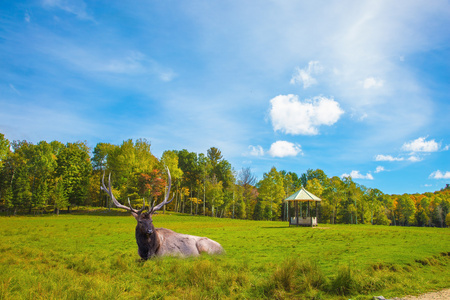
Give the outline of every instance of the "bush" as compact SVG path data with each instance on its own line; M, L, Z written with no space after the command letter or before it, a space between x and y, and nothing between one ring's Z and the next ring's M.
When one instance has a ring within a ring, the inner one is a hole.
M319 295L321 294L320 290L326 285L326 278L322 271L317 264L308 260L301 260L297 258L288 258L275 269L267 284L267 293L271 296L278 295L278 298L285 293L298 295L300 294Z
M358 290L357 283L357 282L354 277L354 275L350 268L351 267L341 267L339 270L337 275L335 279L331 281L330 286L330 292L339 295L350 295L354 293Z

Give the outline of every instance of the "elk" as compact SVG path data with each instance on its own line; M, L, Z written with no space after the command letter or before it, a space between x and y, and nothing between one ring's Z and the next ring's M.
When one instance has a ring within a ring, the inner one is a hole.
M112 200L116 207L130 211L137 222L135 233L136 240L138 247L138 254L144 260L157 256L177 256L182 257L197 256L202 253L217 254L225 253L223 247L217 242L205 237L200 237L191 235L181 234L165 228L155 228L152 219L153 214L172 201L174 197L168 202L171 185L171 178L169 170L167 168L168 178L168 190L164 199L161 203L148 209L148 211L144 211L146 207L145 200L140 210L133 209L129 200L129 206L123 205L117 201L112 192L111 185L111 172L109 175L109 185L107 189L104 182L104 173L103 175L101 189L107 193Z

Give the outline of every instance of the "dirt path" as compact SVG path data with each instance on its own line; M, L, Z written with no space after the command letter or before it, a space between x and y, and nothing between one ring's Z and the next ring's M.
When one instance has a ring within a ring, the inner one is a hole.
M450 298L450 289L445 289L445 290L423 294L418 296L407 296L402 298L398 298L398 299L405 300L449 300Z

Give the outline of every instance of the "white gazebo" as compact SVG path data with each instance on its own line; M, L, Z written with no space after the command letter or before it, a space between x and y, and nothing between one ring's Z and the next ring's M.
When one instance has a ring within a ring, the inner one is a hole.
M288 210L287 216L288 214L289 225L300 226L309 226L313 227L318 225L317 221L318 215L317 203L322 200L302 187L300 190L285 199L286 203L287 201ZM311 216L312 205L310 205L310 202L315 202L315 217ZM307 206L304 211L305 202L307 202ZM293 205L290 204L293 203Z

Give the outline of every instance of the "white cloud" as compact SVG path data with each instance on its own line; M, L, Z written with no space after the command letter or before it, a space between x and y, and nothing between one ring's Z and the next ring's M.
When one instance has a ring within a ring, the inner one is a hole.
M419 138L413 141L405 143L402 147L402 150L406 151L417 152L435 152L439 150L439 145L434 139L429 141L425 141L427 137L419 137Z
M447 172L443 173L439 170L436 171L430 174L429 178L436 179L450 179L450 171L445 171Z
M177 75L176 73L169 69L167 70L161 70L159 74L159 78L163 81L165 82L169 82L173 80Z
M409 157L408 160L412 162L417 162L422 161L422 158L421 158L417 156L413 155Z
M31 21L31 17L28 11L25 12L24 20L28 23Z
M249 145L251 146L247 147L250 149L250 153L248 153L252 156L262 156L264 155L264 151L262 147L260 145L256 146Z
M361 174L360 171L354 170L352 170L350 174L345 173L341 175L342 178L347 177L351 177L353 179L365 179L372 180L374 179L372 175L369 173L368 173L365 175Z
M322 125L332 125L336 123L344 112L340 107L339 103L332 98L327 98L322 96L316 97L311 100L299 101L298 96L296 95L291 94L287 95L280 95L272 99L271 100L271 106L270 115L274 131L281 131L288 134L315 135L319 134L318 127Z
M363 83L363 87L366 89L374 88L378 88L383 86L384 82L383 80L378 80L373 77L368 77L370 78L366 78Z
M13 91L18 95L20 96L21 94L15 87L13 84L9 84L9 86L11 89Z
M93 20L92 16L89 15L86 10L86 4L84 1L80 0L68 1L70 0L44 0L43 2L44 6L51 7L55 7L75 15L80 19L89 20Z
M298 66L296 69L296 74L293 75L290 81L291 84L299 84L299 85L303 84L303 88L305 89L317 83L317 81L312 75L321 73L323 71L323 67L321 65L318 61L310 61L308 65L308 66L301 70Z
M302 152L301 147L301 145L292 143L285 141L277 141L271 145L270 150L267 152L273 157L278 157L295 156Z
M437 143L434 139L427 142L427 137L421 137L417 139L409 142L404 143L401 149L403 151L410 152L409 157L405 158L406 157L394 157L390 155L377 155L375 158L376 161L402 161L406 160L412 162L419 162L423 160L423 156L429 154L427 153L439 151L441 147L441 145ZM445 147L441 149L443 151L448 150L448 146ZM416 153L423 153L419 155Z
M168 82L174 79L178 75L173 70L162 65L150 57L138 50L118 49L112 53L105 54L101 49L85 47L82 45L76 44L67 39L51 35L45 39L51 39L51 41L47 40L43 40L41 51L47 55L53 56L59 60L66 62L68 66L82 72L87 73L88 76L96 77L100 76L103 81L104 74L121 75L121 79L128 78L125 76L140 76L142 79L146 75L156 76L164 82Z
M380 154L375 157L375 161L402 161L405 159L401 157L394 157L390 155L382 155Z
M375 173L379 173L385 171L385 168L382 166L377 166L376 171L375 169Z

